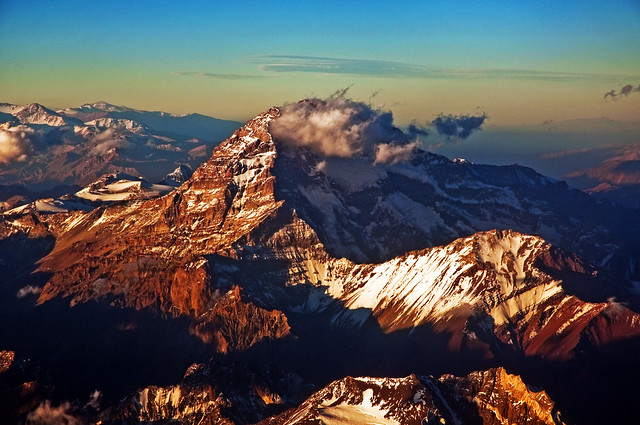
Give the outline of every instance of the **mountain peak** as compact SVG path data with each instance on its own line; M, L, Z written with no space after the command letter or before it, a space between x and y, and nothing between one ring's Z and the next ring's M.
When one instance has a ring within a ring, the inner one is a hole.
M71 119L49 109L38 103L31 103L23 106L12 114L17 117L22 124L43 124L53 126L74 125L80 123L75 120Z

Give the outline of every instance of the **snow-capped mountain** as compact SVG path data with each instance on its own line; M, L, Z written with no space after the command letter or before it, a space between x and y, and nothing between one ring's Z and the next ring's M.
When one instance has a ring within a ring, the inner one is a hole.
M285 425L325 423L332 424L387 424L391 425L454 424L478 423L483 424L523 423L561 425L563 416L545 391L532 389L525 384L519 376L511 374L501 367L462 376L444 375L438 378L412 375L402 378L347 377L333 382L313 394L298 407L261 421L260 425ZM295 396L294 389L302 384L301 377L261 373L250 378L241 370L235 372L233 378L228 376L228 369L222 364L194 364L189 368L181 384L169 387L147 387L123 401L120 406L102 417L105 423L121 420L159 421L168 419L177 424L205 423L229 424L243 422L241 417L252 411L274 412L289 404ZM238 391L252 379L253 387ZM233 388L230 384L231 379L241 384Z
M53 127L68 126L82 124L82 122L73 118L62 115L47 108L42 105L35 103L20 106L4 103L0 104L0 112L7 114L10 114L17 119L20 124L44 125Z
M50 213L67 213L71 211L89 211L93 209L93 206L76 200L70 199L43 198L30 202L26 203L3 212L4 215L9 216L19 216L36 212L45 214Z
M288 201L290 206L315 229L330 253L357 261L380 261L416 249L443 244L478 231L494 229L509 229L542 236L545 240L582 255L594 263L603 264L611 260L610 254L628 250L632 244L629 234L638 235L637 213L598 202L584 193L541 175L527 167L478 165L467 162L453 161L441 156L421 151L408 161L395 164L371 166L371 161L366 159L321 158L307 151L292 153L280 151L279 164L273 169L277 179L277 197Z
M338 300L346 309L337 314L335 321L359 322L367 318L363 311L369 311L385 333L430 324L453 332L460 344L470 338L478 338L492 344L492 337L524 354L557 357L567 357L579 342L602 343L606 340L624 339L640 334L640 315L612 300L613 293L607 294L606 283L596 284L594 276L597 272L574 256L565 255L538 237L520 234L510 231L488 231L458 240L446 246L413 252L380 264L352 264L343 259L329 262L316 270L319 283L330 297L315 296L322 308L329 297ZM585 294L597 302L584 302ZM617 325L602 327L601 322ZM578 284L583 291L574 291Z
M163 184L151 184L140 176L136 177L120 172L104 175L84 188L73 192L67 192L61 196L55 198L51 197L39 197L32 201L25 197L8 197L7 206L12 205L11 209L6 207L3 215L16 217L35 212L45 214L66 213L72 211L91 211L101 205L116 202L143 200L156 198L173 190L174 186ZM66 189L61 186L58 191Z
M615 146L601 149L607 155L601 163L593 167L571 173L566 178L580 187L584 187L586 192L596 197L610 199L633 208L640 208L640 144Z

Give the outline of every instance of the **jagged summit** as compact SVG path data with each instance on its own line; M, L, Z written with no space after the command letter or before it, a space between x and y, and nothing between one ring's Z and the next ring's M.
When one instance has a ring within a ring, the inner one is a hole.
M111 111L120 111L129 110L131 109L123 106L117 106L104 101L100 101L92 104L85 104L81 106L81 108L86 107L91 107L102 110Z

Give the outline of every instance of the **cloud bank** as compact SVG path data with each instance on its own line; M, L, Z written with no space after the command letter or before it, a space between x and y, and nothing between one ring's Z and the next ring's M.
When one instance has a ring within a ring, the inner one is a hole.
M123 137L116 133L115 129L110 128L97 134L89 142L96 145L90 150L90 155L106 155L111 149L122 148L128 148L131 144Z
M51 130L35 129L26 125L19 125L11 127L0 127L0 165L5 165L15 162L28 160L29 156L46 149L54 145L61 143L64 129L56 128Z
M32 150L32 144L29 135L26 131L11 131L0 129L0 164L8 164L15 161L23 161L27 159L28 155Z

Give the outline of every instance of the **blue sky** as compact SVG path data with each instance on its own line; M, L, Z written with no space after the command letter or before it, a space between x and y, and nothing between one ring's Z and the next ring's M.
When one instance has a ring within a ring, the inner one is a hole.
M64 107L101 100L146 109L160 109L178 113L199 112L223 118L247 119L268 107L312 95L322 96L351 85L351 96L367 101L375 92L374 101L393 112L399 121L427 120L439 112L466 113L483 106L494 123L502 125L529 124L546 120L606 116L629 121L640 114L640 92L615 101L603 101L603 93L629 84L640 85L640 1L589 1L483 2L464 1L346 2L246 2L59 1L0 1L0 100L15 103L39 102L52 107Z

